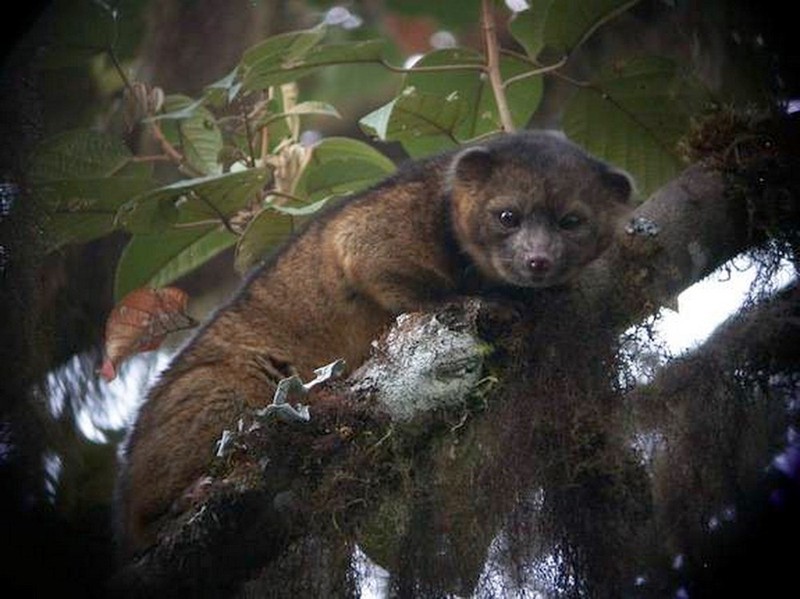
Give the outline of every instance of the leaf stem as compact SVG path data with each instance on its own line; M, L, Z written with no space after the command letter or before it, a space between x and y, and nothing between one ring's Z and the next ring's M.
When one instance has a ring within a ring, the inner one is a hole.
M150 124L154 137L170 160L180 165L184 164L184 157L166 138L156 121L152 121Z
M243 107L242 114L243 122L245 130L246 139L249 156L249 166L254 167L256 163L256 159L253 135L253 132L250 125L250 120L247 112Z
M150 121L151 129L155 138L158 142L167 157L178 166L181 171L192 177L199 177L205 174L190 165L185 159L184 155L179 152L165 137L157 121ZM178 130L180 134L180 128Z
M489 78L497 106L502 128L505 132L512 132L516 130L508 104L500 70L499 49L492 5L492 0L482 0L482 14L481 18L483 39L486 56L485 68Z

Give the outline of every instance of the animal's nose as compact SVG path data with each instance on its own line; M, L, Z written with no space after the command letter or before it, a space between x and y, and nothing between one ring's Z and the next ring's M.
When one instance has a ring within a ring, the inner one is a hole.
M535 256L531 258L530 257L528 265L531 271L536 274L543 274L550 270L552 266L552 261L548 257L544 256Z

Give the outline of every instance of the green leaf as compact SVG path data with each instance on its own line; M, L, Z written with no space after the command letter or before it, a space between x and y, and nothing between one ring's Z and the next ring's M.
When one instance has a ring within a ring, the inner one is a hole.
M413 72L406 75L403 90L398 98L362 119L361 124L366 131L384 140L399 140L411 157L418 157L453 147L468 140L500 130L500 120L494 96L488 78L477 68L436 72ZM541 77L531 77L514 82L506 88L506 96L515 126L524 127L538 105L543 91ZM415 67L439 67L483 64L483 57L474 51L457 48L431 52L418 61ZM532 70L531 64L516 57L504 56L501 60L501 73L504 80Z
M221 216L230 217L253 201L257 193L270 181L270 173L266 169L255 168L242 171L179 181L175 183L152 190L126 203L119 212L119 223L129 231L138 234L147 234L166 230L175 223L185 224L210 220L218 220Z
M337 118L341 118L339 112L331 105L324 102L308 101L298 104L285 111L269 114L261 121L253 126L257 127L265 125L269 127L268 137L274 144L273 148L286 138L291 138L296 141L300 116L325 116Z
M313 147L312 163L325 163L339 159L359 161L373 163L386 172L393 172L395 168L394 163L370 145L355 139L343 137L330 137L322 140Z
M131 153L120 139L114 136L90 130L75 130L62 133L44 141L34 150L27 173L33 184L56 180L107 177L122 169L132 158Z
M222 227L212 226L185 229L172 231L168 234L134 235L124 249L117 267L115 282L115 297L118 301L132 290L144 286L160 287L168 284L206 262L213 257L236 243L237 237Z
M56 2L47 7L46 15L48 26L47 42L36 49L36 69L53 69L83 67L89 58L104 54L113 46L117 59L124 64L135 56L141 45L141 40L146 32L145 11L133 5L141 1L127 2L121 11L117 11L117 3L101 2Z
M328 116L337 118L341 118L341 116L334 106L324 102L314 101L306 101L296 105L284 113L286 115L317 115Z
M91 211L70 213L55 213L43 218L42 223L42 231L45 241L45 251L50 252L69 244L78 244L88 242L106 235L115 229L115 212Z
M222 135L214 116L209 110L202 105L203 100L194 100L186 96L174 95L166 97L164 105L166 113L157 118L168 120L176 120L179 133L178 141L188 164L201 173L206 174L218 174L222 171L218 159L219 153L223 145Z
M578 2L570 0L554 0L547 11L546 23L544 28L545 36L544 41L546 45L561 54L568 54L581 44L599 27L635 5L640 0L598 0ZM545 6L539 6L539 11L543 10ZM533 5L531 10L536 9Z
M588 87L580 87L566 106L562 124L567 135L593 153L629 171L636 178L638 189L647 196L675 175L682 166L676 151L676 143L688 129L691 116L701 111L708 96L697 83L683 75L671 60L653 57L644 59L637 59L623 65L615 64L613 70L603 73Z
M34 190L35 198L49 213L42 224L48 252L69 243L83 243L107 234L116 228L115 216L119 208L133 197L152 188L153 182L148 178L126 177L111 177L98 179L77 179L54 181L38 185Z
M529 0L530 8L515 14L509 22L509 31L518 43L523 46L529 58L536 59L545 45L545 29L550 6L557 0Z
M284 33L269 38L247 50L244 54L239 66L239 75L244 88L250 90L264 89L268 87L293 80L294 77L270 80L270 76L289 69L313 47L319 43L324 37L326 30L325 26L318 26L312 29Z
M380 61L384 44L383 40L366 40L368 41L333 43L306 49L303 54L297 52L287 55L281 47L264 49L249 51L241 63L240 74L243 88L247 90L259 90L297 80L314 72L323 67L345 64L360 63L376 63Z
M230 73L221 79L207 86L204 97L214 104L224 103L219 97L220 93L224 94L224 101L229 103L235 98L241 88L241 83L238 78L238 67L233 69Z
M412 156L424 155L450 148L456 147L460 144L455 137L455 130L467 108L456 92L447 97L419 92L414 87L407 87L401 96L362 118L359 123L363 131L373 137L383 141L400 141L406 146L413 148Z
M282 205L276 204L269 207L280 213L296 217L300 217L309 216L321 210L328 202L332 196L330 196L311 204L307 204L300 206Z
M264 209L248 224L236 247L236 253L234 263L236 270L241 273L246 272L267 255L270 250L287 239L292 234L294 225L292 216L269 209Z
M152 121L175 120L180 120L194 118L198 113L199 109L203 107L205 99L201 98L197 100L193 100L187 96L177 95L170 95L165 98L165 103L164 107L167 112L145 119L148 122Z
M52 211L75 212L90 209L98 209L108 211L114 211L127 201L153 188L154 182L148 177L113 176L115 177L54 180L37 184L34 188L35 197L45 209Z
M310 67L317 67L356 63L376 63L382 60L384 48L386 44L383 39L374 39L350 42L341 42L326 44L315 48L306 55L299 66Z
M318 44L324 37L326 33L326 28L323 24L310 29L288 32L272 36L246 50L242 58L240 65L246 69L253 68L262 63L275 61L282 62L292 62L304 56L310 49Z
M361 190L393 173L395 169L394 163L369 145L354 139L333 137L324 139L313 148L311 158L297 182L294 194L306 198L309 204L335 195L341 195Z

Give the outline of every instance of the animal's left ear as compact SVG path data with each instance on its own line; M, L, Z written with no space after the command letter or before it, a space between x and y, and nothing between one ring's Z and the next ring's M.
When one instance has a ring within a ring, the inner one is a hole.
M632 177L626 171L619 169L610 167L602 173L603 182L612 192L615 197L622 203L629 203L635 191L635 183Z

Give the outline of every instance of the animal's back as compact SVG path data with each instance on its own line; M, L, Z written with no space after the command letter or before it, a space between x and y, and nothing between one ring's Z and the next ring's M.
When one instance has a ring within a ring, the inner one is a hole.
M507 135L474 147L410 164L376 187L343 202L313 221L252 277L230 304L220 310L181 352L150 393L133 428L126 449L118 503L125 537L135 549L153 542L159 522L192 484L206 472L223 429L232 429L247 408L259 408L270 403L277 381L296 371L307 380L314 369L342 357L354 368L366 358L372 342L398 313L423 309L457 295L483 293L488 289L545 287L566 284L605 249L632 190L628 178L566 141L545 133Z
M233 300L217 312L176 357L147 396L127 442L118 497L118 518L122 536L134 550L151 542L161 519L169 513L176 498L180 498L204 473L215 452L215 444L224 429L234 429L245 408L260 408L270 403L278 380L296 372L308 380L314 369L342 357L348 365L357 366L365 359L371 343L398 311L408 307L402 297L395 306L373 299L369 286L375 283L374 268L385 268L393 261L415 259L410 248L430 246L423 238L441 234L443 214L438 167L432 162L429 169L406 173L346 202L311 222L304 231L255 272ZM430 255L429 248L417 260L434 263L448 259ZM451 285L445 280L435 282L431 290ZM413 224L405 221L409 213L416 214ZM441 276L428 271L422 278Z

